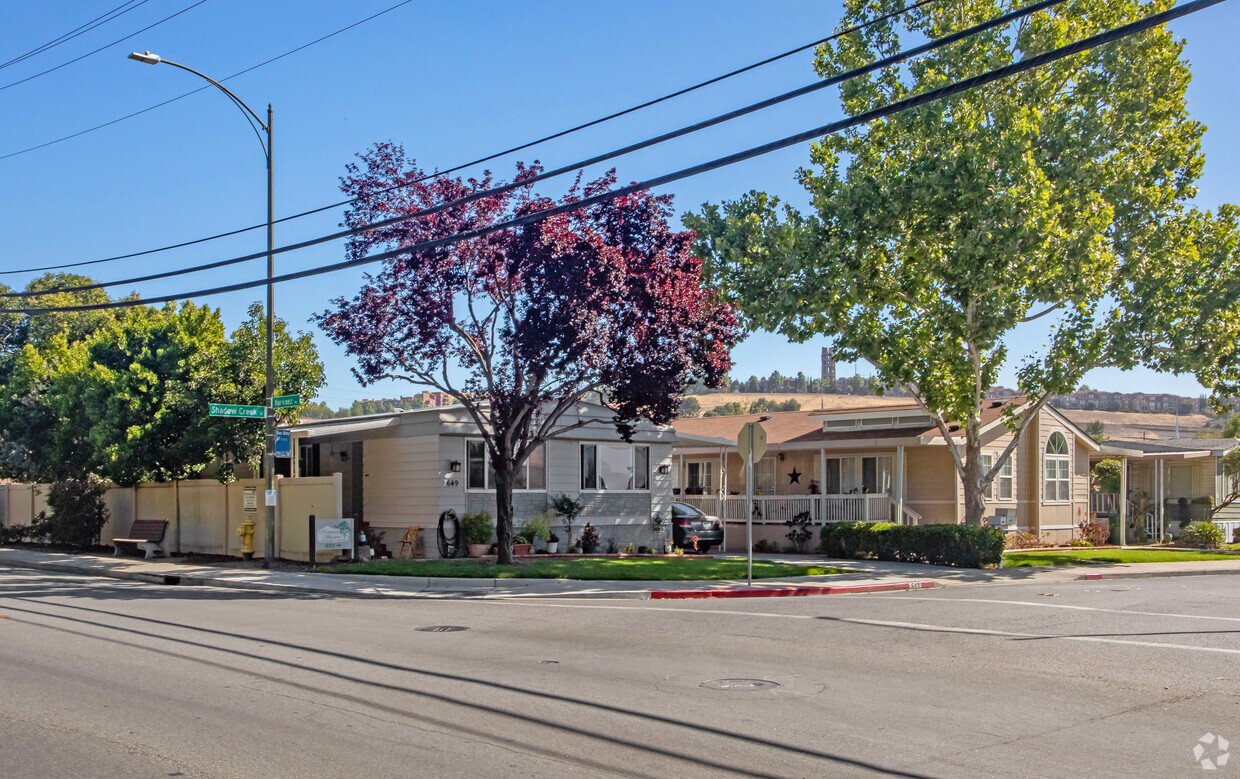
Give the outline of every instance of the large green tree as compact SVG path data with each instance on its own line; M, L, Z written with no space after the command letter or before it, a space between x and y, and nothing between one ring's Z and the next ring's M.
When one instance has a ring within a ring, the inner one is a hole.
M189 477L216 463L221 478L229 478L237 461L257 462L264 446L261 422L207 416L209 401L262 405L265 361L265 319L260 306L251 306L248 319L228 337L218 310L187 303L159 308L141 305L110 310L109 317L46 315L19 323L24 343L0 357L4 370L0 406L1 464L7 476L39 480L83 479L93 474L122 485ZM290 335L278 319L275 332L276 384L279 391L313 396L323 382L323 368L309 334ZM295 420L296 409L284 413L287 420Z
M759 191L685 217L714 281L743 308L751 327L777 331L798 342L824 332L837 338L840 360L866 359L877 368L882 385L904 387L927 409L945 437L955 438L951 424L963 424L965 445L950 448L966 494L966 521L979 524L985 512L983 494L1032 418L1055 393L1070 392L1093 367L1147 365L1159 370L1191 371L1219 393L1236 391L1236 335L1240 314L1235 209L1202 214L1189 206L1204 163L1200 143L1204 129L1186 111L1185 92L1190 76L1180 41L1165 29L1155 29L1030 72L921 106L818 141L798 179L809 192L813 209L802 213ZM842 106L851 116L1040 53L1169 7L1173 1L1075 0L1006 28L986 32L900 67L844 82ZM930 4L819 48L815 64L820 77L831 77L925 39L939 37L1017 7L1010 0L964 0ZM1018 381L1029 402L1005 418L1014 440L987 472L980 467L980 415L998 372L1010 358L1008 341L1016 328L1042 330L1044 349L1019 358ZM842 28L897 10L901 0L848 0Z

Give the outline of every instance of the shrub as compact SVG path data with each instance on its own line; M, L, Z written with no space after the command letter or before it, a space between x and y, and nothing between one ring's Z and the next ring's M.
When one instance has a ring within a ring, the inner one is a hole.
M783 523L790 529L785 537L791 542L790 553L802 553L806 552L808 544L812 537L810 526L812 520L810 512L806 511L798 514Z
M753 551L757 553L774 553L778 552L778 546L773 542L766 539L761 539L753 544Z
M826 524L821 530L819 551L833 557L860 559L873 559L978 568L1001 563L1004 542L1004 532L996 528L949 524L909 526L886 523L847 522Z
M550 525L551 513L546 513L524 520L520 525L515 537L519 543L533 544L537 540L548 541L550 537Z
M467 513L461 518L462 530L466 544L477 545L489 543L492 535L492 521L490 513L484 510L479 512Z
M1240 543L1240 527L1237 527L1233 532L1233 539L1232 539L1234 543Z
M108 519L109 511L104 502L106 487L102 481L92 477L82 480L66 480L53 483L49 490L47 503L52 512L40 512L30 529L30 536L45 537L50 543L85 547L99 545L101 532Z
M592 554L596 552L599 544L599 538L597 530L590 522L584 526L580 540L580 549L583 554Z
M1025 530L1020 530L1005 533L1004 538L1004 549L1026 549L1035 548L1047 545L1035 533Z
M0 526L0 545L18 543L24 540L32 531L30 527L21 525L16 525L7 527Z
M1205 521L1199 521L1188 524L1182 531L1179 539L1182 544L1206 548L1217 548L1223 544L1225 537L1223 528L1211 522Z
M1079 534L1078 538L1074 539L1073 546L1077 545L1074 541L1080 541L1085 542L1081 545L1098 546L1106 544L1110 537L1110 526L1107 524L1093 522L1086 520L1078 524L1077 528Z

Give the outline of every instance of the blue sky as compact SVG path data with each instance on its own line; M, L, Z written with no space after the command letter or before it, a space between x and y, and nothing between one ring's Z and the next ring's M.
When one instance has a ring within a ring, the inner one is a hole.
M338 178L353 155L377 140L398 140L426 168L451 166L676 89L828 34L839 19L839 2L500 2L435 3L417 0L366 24L226 83L259 111L274 103L277 217L339 201ZM255 224L265 219L265 173L259 144L236 110L217 91L209 90L70 141L0 160L0 213L5 223L0 270L66 263L135 251ZM51 51L0 70L0 156L121 117L195 88L202 82L176 68L146 66L125 59L128 51L147 49L221 79L384 9L398 1L210 0L159 26L42 77L5 89L5 85L84 54L191 5L194 0L150 0L126 15ZM1238 84L1231 33L1240 28L1240 5L1230 3L1207 10L1172 25L1185 38L1194 78L1188 97L1193 116L1207 124L1205 173L1198 203L1205 208L1239 200ZM558 166L814 80L808 53L519 155ZM637 180L786 135L841 115L831 90L616 162L621 180ZM328 370L323 400L342 406L357 398L408 394L406 385L360 387L349 373L351 361L307 320L333 297L358 289L361 272L343 272L277 287L276 313L294 326L314 333ZM808 154L796 147L670 186L680 211L758 188L804 203L792 173ZM114 8L120 0L45 0L39 3L6 3L0 11L0 63ZM736 349L734 376L817 373L820 341L790 346L781 336L759 333ZM86 270L99 279L119 278L244 254L265 247L261 230L224 240ZM1192 378L1100 370L1085 379L1094 387L1196 394L1202 390ZM140 286L148 297L262 277L260 262ZM341 211L277 226L277 245L335 230ZM278 272L342 260L341 243L277 257ZM230 327L239 322L258 290L203 299L221 308ZM1012 338L1013 355L1038 348L1040 334L1033 329ZM31 276L8 275L0 280L20 288ZM509 159L491 165L503 177L513 170Z

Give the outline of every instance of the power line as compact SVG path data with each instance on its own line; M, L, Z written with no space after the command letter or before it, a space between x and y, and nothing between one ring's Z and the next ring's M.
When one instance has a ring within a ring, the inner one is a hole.
M112 301L98 304L37 309L9 309L7 313L28 315L109 309L168 302L188 298L209 296L301 279L391 259L401 255L416 254L520 226L705 173L873 121L1003 79L1129 36L1220 3L1225 0L1193 0L1183 5L1026 59L845 119L834 122L720 158L575 201L510 219L504 222L360 258L256 280L134 301Z
M54 145L107 127L138 116L211 88L207 85L98 125L46 142L20 150L0 155L0 160L4 160ZM277 61L374 19L409 3L414 0L404 0L386 9L336 31L230 75L220 81L225 82ZM124 259L164 250L160 249L122 256L110 259ZM91 263L77 263L77 264L35 269L35 271L78 266ZM217 237L224 237L256 228L245 229L223 234ZM199 241L182 244L180 246L190 245ZM9 273L24 272L28 271L9 271ZM261 227L266 227L265 221ZM166 249L180 247L173 246Z
M143 28L87 53L56 66L16 81L0 86L0 91L25 83L63 68L102 51L162 24L206 2L208 0L197 0L197 1L175 13Z
M552 134L439 171L414 181L381 190L389 191L455 172L551 141L664 102L766 65L906 13L910 11L938 0L918 0L905 7L823 38L794 48L690 86ZM99 259L66 264L0 272L5 275L63 269L99 264L172 250L232 236L267 227L264 223L152 249ZM81 135L133 117L175 101L209 87L202 87L196 90L109 122L51 142L20 151L0 156L1 160ZM276 225L354 203L349 199L274 220Z
M0 69L6 68L58 46L95 29L149 2L149 0L126 0L128 1L54 39L3 63L0 63Z
M1058 5L1066 0L1041 0L1030 5L878 60L858 68L693 124L608 152L529 177L481 191L408 214L396 216L274 249L271 253L278 254L301 249L351 236L397 223L428 216L484 198L504 193L635 152L763 109L905 61L911 58L941 48L990 29L1008 24L1020 17ZM28 292L0 293L0 298L22 297L26 298L141 283L224 267L267 256L268 252L258 252L234 258L119 280Z

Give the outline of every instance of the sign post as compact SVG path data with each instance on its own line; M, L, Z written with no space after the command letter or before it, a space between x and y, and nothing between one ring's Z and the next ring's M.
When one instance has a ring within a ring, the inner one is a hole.
M753 464L764 456L767 448L766 433L760 422L770 419L770 415L764 415L754 422L746 423L738 435L738 451L746 465L746 505L748 511L746 525L748 572L747 576L748 584L752 586L753 540L752 535L753 505Z

